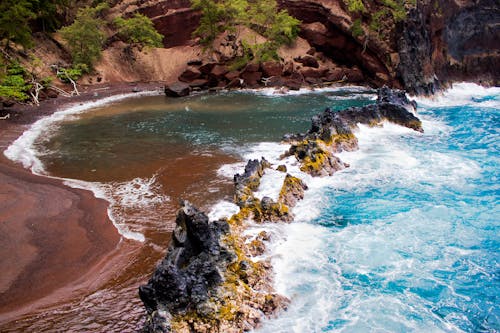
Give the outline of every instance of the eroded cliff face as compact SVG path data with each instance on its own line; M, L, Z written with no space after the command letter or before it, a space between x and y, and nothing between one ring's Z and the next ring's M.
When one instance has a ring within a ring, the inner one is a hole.
M379 2L364 0L367 11L363 16L360 34L353 34L353 25L360 15L349 12L344 0L278 0L279 6L302 21L300 37L292 48L282 48L280 54L284 73L291 65L291 77L300 84L319 84L335 82L366 84L376 87L385 85L395 88L403 88L414 94L430 94L454 81L471 81L498 86L500 74L500 7L497 0L418 0L414 8L407 8L408 12L406 19L398 23L384 22L380 31L375 32L368 24L371 15L382 8ZM219 63L221 57L204 53L193 34L199 23L200 13L190 8L190 0L114 0L110 12L110 19L120 15L127 17L139 12L151 18L156 29L165 36L163 42L164 48L141 50L128 46L113 36L109 37L102 59L96 66L96 74L82 79L83 84L147 81L174 82L189 67L188 62L195 60ZM34 52L49 65L58 61L67 62L70 56L57 56L64 50L42 51L45 42L41 41L41 52ZM304 63L303 59L312 57L319 67ZM278 80L273 86L279 86L282 80ZM265 84L259 81L251 87Z
M405 88L411 92L421 94L430 94L453 81L471 81L491 85L498 85L500 76L500 8L497 1L493 0L463 1L436 0L418 2L417 8L409 12L408 18L402 25L397 46L401 61L398 67L399 77Z

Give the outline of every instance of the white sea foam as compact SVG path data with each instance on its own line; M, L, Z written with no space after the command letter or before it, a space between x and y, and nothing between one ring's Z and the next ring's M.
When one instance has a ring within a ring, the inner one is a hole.
M56 128L58 122L70 119L78 114L103 105L119 101L127 98L156 95L157 91L146 91L146 92L123 94L108 97L95 101L71 105L37 121L16 140L4 151L4 155L11 160L22 163L23 167L30 169L35 174L47 176L44 166L38 156L38 152L34 145L35 141L41 136ZM128 183L122 183L113 185L94 182L88 182L70 179L58 178L64 180L65 184L71 187L83 189L92 191L97 198L101 198L111 203L108 209L109 217L121 235L126 238L144 242L144 235L137 231L133 231L126 224L116 210L117 199L125 206L138 205L159 200L169 200L165 197L157 198L153 198L151 190L153 184L152 180L145 180L135 179ZM115 185L117 192L114 192L110 189Z
M256 198L261 199L266 196L276 201L277 201L285 178L286 174L282 172L271 169L267 169L261 179L259 187L254 194Z
M472 105L484 107L500 108L500 99L497 98L500 96L500 87L494 87L488 88L472 83L462 82L464 83L459 83L453 84L453 87L443 92L431 97L418 97L414 98L420 106L437 107L457 106ZM498 96L495 98L486 98L494 95Z
M164 223L162 217L158 215L159 207L164 204L170 201L169 197L162 193L161 185L157 181L156 176L149 178L136 178L130 181L105 183L80 181L80 180L67 179L63 182L68 186L92 191L95 197L103 199L109 202L108 211L108 215L113 224L122 236L128 239L144 242L145 238L141 232L146 224L160 226Z
M11 160L22 163L23 167L30 169L34 174L45 174L43 163L37 158L37 152L34 146L35 141L44 133L52 128L58 122L69 119L75 115L103 105L119 101L128 98L155 95L159 92L153 91L132 93L116 95L100 99L100 100L71 105L37 121L16 140L4 151L4 155Z
M458 153L430 149L424 153L415 147L420 140L431 141L450 132L450 127L438 119L423 116L424 134L385 122L382 128L373 128L361 125L356 133L360 150L338 154L350 167L326 178L313 178L300 172L292 162L285 163L292 172L306 181L309 187L303 200L294 208L295 222L276 229L270 248L275 275L275 286L278 292L290 298L292 302L286 312L276 319L268 320L258 332L401 332L461 332L451 317L441 318L430 310L430 305L415 292L397 292L387 295L378 292L377 283L397 285L403 283L420 290L444 288L444 293L457 294L446 281L436 280L433 270L451 266L464 254L451 243L477 245L473 228L454 223L447 217L458 213L447 207L438 205L419 208L400 213L387 220L377 220L372 223L353 225L337 230L309 223L332 205L331 198L325 195L325 189L356 191L383 186L401 185L407 188L417 188L421 186L433 186L438 193L441 187L463 190L470 186L468 180L480 176L481 168L477 163ZM373 294L367 294L363 283L372 284ZM256 152L273 150L267 147L254 147Z
M212 206L208 214L209 220L212 221L218 220L222 218L229 218L233 215L239 212L239 207L235 204L231 202L222 200L222 201L217 202L214 206Z
M333 92L345 92L360 93L372 91L372 90L366 87L353 85L346 85L348 86L337 87L333 87L313 88L305 87L298 90L284 90L280 88L273 88L247 89L241 90L241 92L250 92L254 94L267 96L271 97L280 96L294 95L313 94L319 94Z

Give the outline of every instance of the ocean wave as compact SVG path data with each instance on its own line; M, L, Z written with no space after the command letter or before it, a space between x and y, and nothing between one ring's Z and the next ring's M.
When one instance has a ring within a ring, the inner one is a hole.
M122 94L108 97L95 101L71 105L35 122L3 152L6 157L13 161L21 163L23 167L29 169L35 174L61 180L68 186L92 191L95 197L103 199L109 202L108 215L113 224L121 235L125 238L144 242L144 235L138 231L132 231L133 227L129 227L117 209L118 203L128 207L136 205L156 203L158 200L163 201L169 198L162 196L157 197L153 190L154 184L154 179L135 179L127 183L109 184L94 182L89 182L71 179L48 176L42 161L38 157L41 152L35 146L36 140L46 134L57 129L57 123L70 119L81 113L97 107L131 98L156 95L157 91L146 91L146 92Z
M55 112L51 115L42 118L34 123L17 139L3 152L6 157L13 161L21 163L25 169L30 169L34 173L40 175L46 174L43 164L37 156L37 150L34 146L35 141L45 133L53 128L59 122L70 119L76 115L89 110L95 108L108 104L120 101L124 99L138 97L156 95L157 91L147 91L145 92L121 94L103 98L97 101L86 102L81 104L74 104Z
M473 105L488 108L500 108L500 87L485 87L472 83L463 82L453 84L452 88L446 90L431 97L412 97L417 101L418 105L428 107L443 107L458 106Z
M64 184L71 187L92 191L95 197L106 200L109 203L108 208L108 215L113 224L121 235L128 239L144 242L145 238L143 232L145 225L155 224L161 228L163 224L163 218L156 213L162 205L170 201L169 197L163 193L160 183L157 180L157 176L149 178L136 178L126 182L114 182L106 183L92 182L70 179L65 179Z

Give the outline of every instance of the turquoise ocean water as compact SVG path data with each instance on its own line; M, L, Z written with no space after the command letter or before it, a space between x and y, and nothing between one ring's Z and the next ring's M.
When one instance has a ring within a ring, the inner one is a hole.
M294 209L296 220L288 225L263 225L255 228L269 230L272 235L268 256L274 264L276 290L291 299L289 309L277 318L267 320L258 332L500 332L500 210L499 206L500 88L485 89L471 84L461 84L436 99L418 99L418 116L423 120L424 134L389 124L379 128L362 127L356 132L360 145L359 151L341 153L339 158L350 164L349 168L327 178L315 179L299 174L310 186L303 201ZM96 187L120 189L109 198L119 196L155 201L155 169L188 152L202 156L229 155L242 162L217 165L217 176L229 180L233 173L241 171L246 159L264 156L275 164L282 163L277 158L287 147L278 143L283 133L307 131L310 117L328 106L337 109L374 102L373 91L355 88L288 95L254 92L196 96L173 101L160 97L145 97L103 107L96 111L54 119L51 124L26 136L7 154L40 172L83 181L96 191ZM211 216L229 215L234 208L227 198L221 198L211 211ZM151 225L135 221L132 238L148 242L147 238L136 237ZM262 181L260 192L273 193L273 173ZM292 161L286 161L292 174L298 170ZM127 167L147 163L151 168ZM136 191L146 191L148 195L138 195Z

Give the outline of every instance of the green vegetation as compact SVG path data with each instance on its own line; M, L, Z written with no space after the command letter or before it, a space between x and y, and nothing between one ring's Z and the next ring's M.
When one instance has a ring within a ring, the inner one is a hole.
M0 39L2 43L8 46L10 42L16 43L21 45L24 47L30 47L33 45L29 23L32 19L36 18L31 1L25 0L2 0L0 3Z
M367 10L362 0L345 0L345 2L348 8L348 11L352 13L363 13L367 12Z
M239 25L247 27L259 33L268 40L264 43L259 44L242 41L243 55L234 61L233 68L240 67L250 61L260 62L275 59L277 59L277 50L281 45L291 43L297 37L299 29L300 21L290 16L286 10L278 10L276 0L192 0L192 8L200 10L202 14L199 27L195 30L194 34L201 38L201 43L209 47L219 33L224 31L235 32L235 27Z
M201 11L202 15L199 27L195 30L194 34L200 37L202 44L208 45L213 41L218 34L226 29L225 23L230 20L228 16L232 14L234 9L236 8L230 7L230 11L226 9L223 2L217 2L213 0L192 0L192 8Z
M20 101L26 101L30 99L29 92L31 85L26 83L25 77L27 76L26 70L22 66L17 63L13 63L8 66L0 81L0 97L7 99L12 99Z
M37 21L41 26L43 31L47 30L52 31L59 25L57 18L57 13L68 7L68 0L2 0L0 3L0 40L1 44L9 45L11 42L21 45L26 48L33 46L32 33L30 26L32 22Z
M367 41L369 35L364 32L362 28L363 23L367 23L370 31L375 32L377 37L382 38L382 34L385 28L392 27L397 23L406 19L407 11L407 7L416 6L416 0L379 0L375 1L371 0L344 0L347 10L353 14L355 18L351 27L351 32L354 37L366 36L365 37ZM370 12L366 9L370 7Z
M364 35L364 32L362 28L362 23L361 19L356 19L351 27L351 32L354 37L358 37Z
M136 13L133 18L128 19L124 19L120 17L115 19L114 23L118 28L119 34L124 38L131 44L137 44L141 46L152 47L162 47L162 42L163 36L156 31L151 20L147 17L143 15Z
M93 67L94 63L101 57L101 49L105 39L105 36L101 29L105 22L100 18L98 17L103 10L107 9L107 5L103 5L99 5L95 8L87 7L80 9L75 20L72 24L61 29L60 30L62 36L66 41L75 65L82 64L86 65L90 71Z

